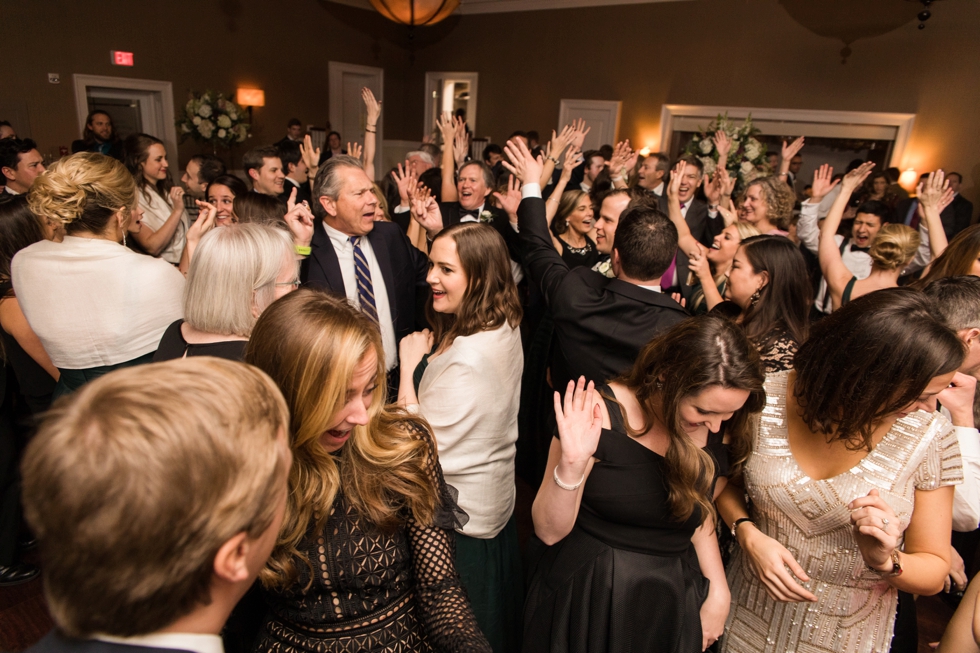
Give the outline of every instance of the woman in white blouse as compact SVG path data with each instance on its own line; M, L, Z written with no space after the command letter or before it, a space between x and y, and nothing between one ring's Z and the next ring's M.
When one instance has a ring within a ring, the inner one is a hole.
M126 235L138 233L141 227L136 184L126 168L116 160L97 153L79 153L58 161L35 181L27 199L34 214L65 225L66 235L61 243L43 240L18 251L11 262L11 275L16 295L26 318L61 375L54 396L73 391L86 382L119 367L149 362L167 326L182 315L183 275L169 263L137 253L124 246Z
M172 264L179 264L185 244L189 223L189 218L183 204L183 189L174 185L169 170L166 148L161 140L147 134L133 134L125 140L125 162L136 183L138 190L139 205L143 213L143 228L133 236L143 250Z
M469 517L457 535L456 564L479 624L495 652L519 650L523 588L514 514L515 492L514 467L518 430L517 423L523 356L519 327L522 311L504 240L495 230L482 224L459 224L441 232L431 244L428 282L433 292L426 313L434 331L423 330L403 339L400 346L401 379L398 403L418 411L430 423L437 440L441 465L447 482L459 491L458 504Z

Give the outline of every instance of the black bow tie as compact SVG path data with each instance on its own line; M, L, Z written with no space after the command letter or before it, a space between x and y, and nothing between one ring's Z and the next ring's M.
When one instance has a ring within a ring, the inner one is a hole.
M469 210L460 208L460 218L468 216L472 217L479 220L479 211L476 209Z
M868 253L870 249L870 247L859 247L851 244L850 251L855 252L861 252Z

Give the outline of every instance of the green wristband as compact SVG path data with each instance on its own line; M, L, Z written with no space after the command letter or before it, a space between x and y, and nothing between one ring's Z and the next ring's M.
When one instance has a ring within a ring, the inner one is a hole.
M307 256L311 254L311 247L308 246L294 245L294 249L296 253L302 256Z

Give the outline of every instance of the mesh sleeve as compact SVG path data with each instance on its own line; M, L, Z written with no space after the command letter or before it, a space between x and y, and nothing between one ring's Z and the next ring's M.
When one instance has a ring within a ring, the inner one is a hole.
M440 502L434 525L423 526L409 516L407 528L409 543L412 552L415 581L423 625L430 643L435 650L447 652L480 652L491 653L491 647L478 627L455 566L455 533L452 529L457 520L457 510L451 489L445 483L431 434L417 427L412 436L426 441L429 448L427 467L431 481L438 490Z

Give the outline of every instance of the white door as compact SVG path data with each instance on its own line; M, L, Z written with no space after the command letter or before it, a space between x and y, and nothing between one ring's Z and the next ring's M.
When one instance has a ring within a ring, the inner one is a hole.
M345 148L348 142L360 142L363 146L366 124L366 110L361 94L361 88L366 87L372 91L378 101L383 101L383 69L335 62L329 62L328 67L330 96L329 94L330 121L332 129L340 133L342 142ZM382 103L382 112L377 125L375 163L376 177L386 173L382 166L383 126L386 108Z
M587 127L592 127L585 139L582 151L596 149L605 144L615 145L618 135L621 101L575 100L561 99L560 105L559 126L570 124L573 120L584 119Z

